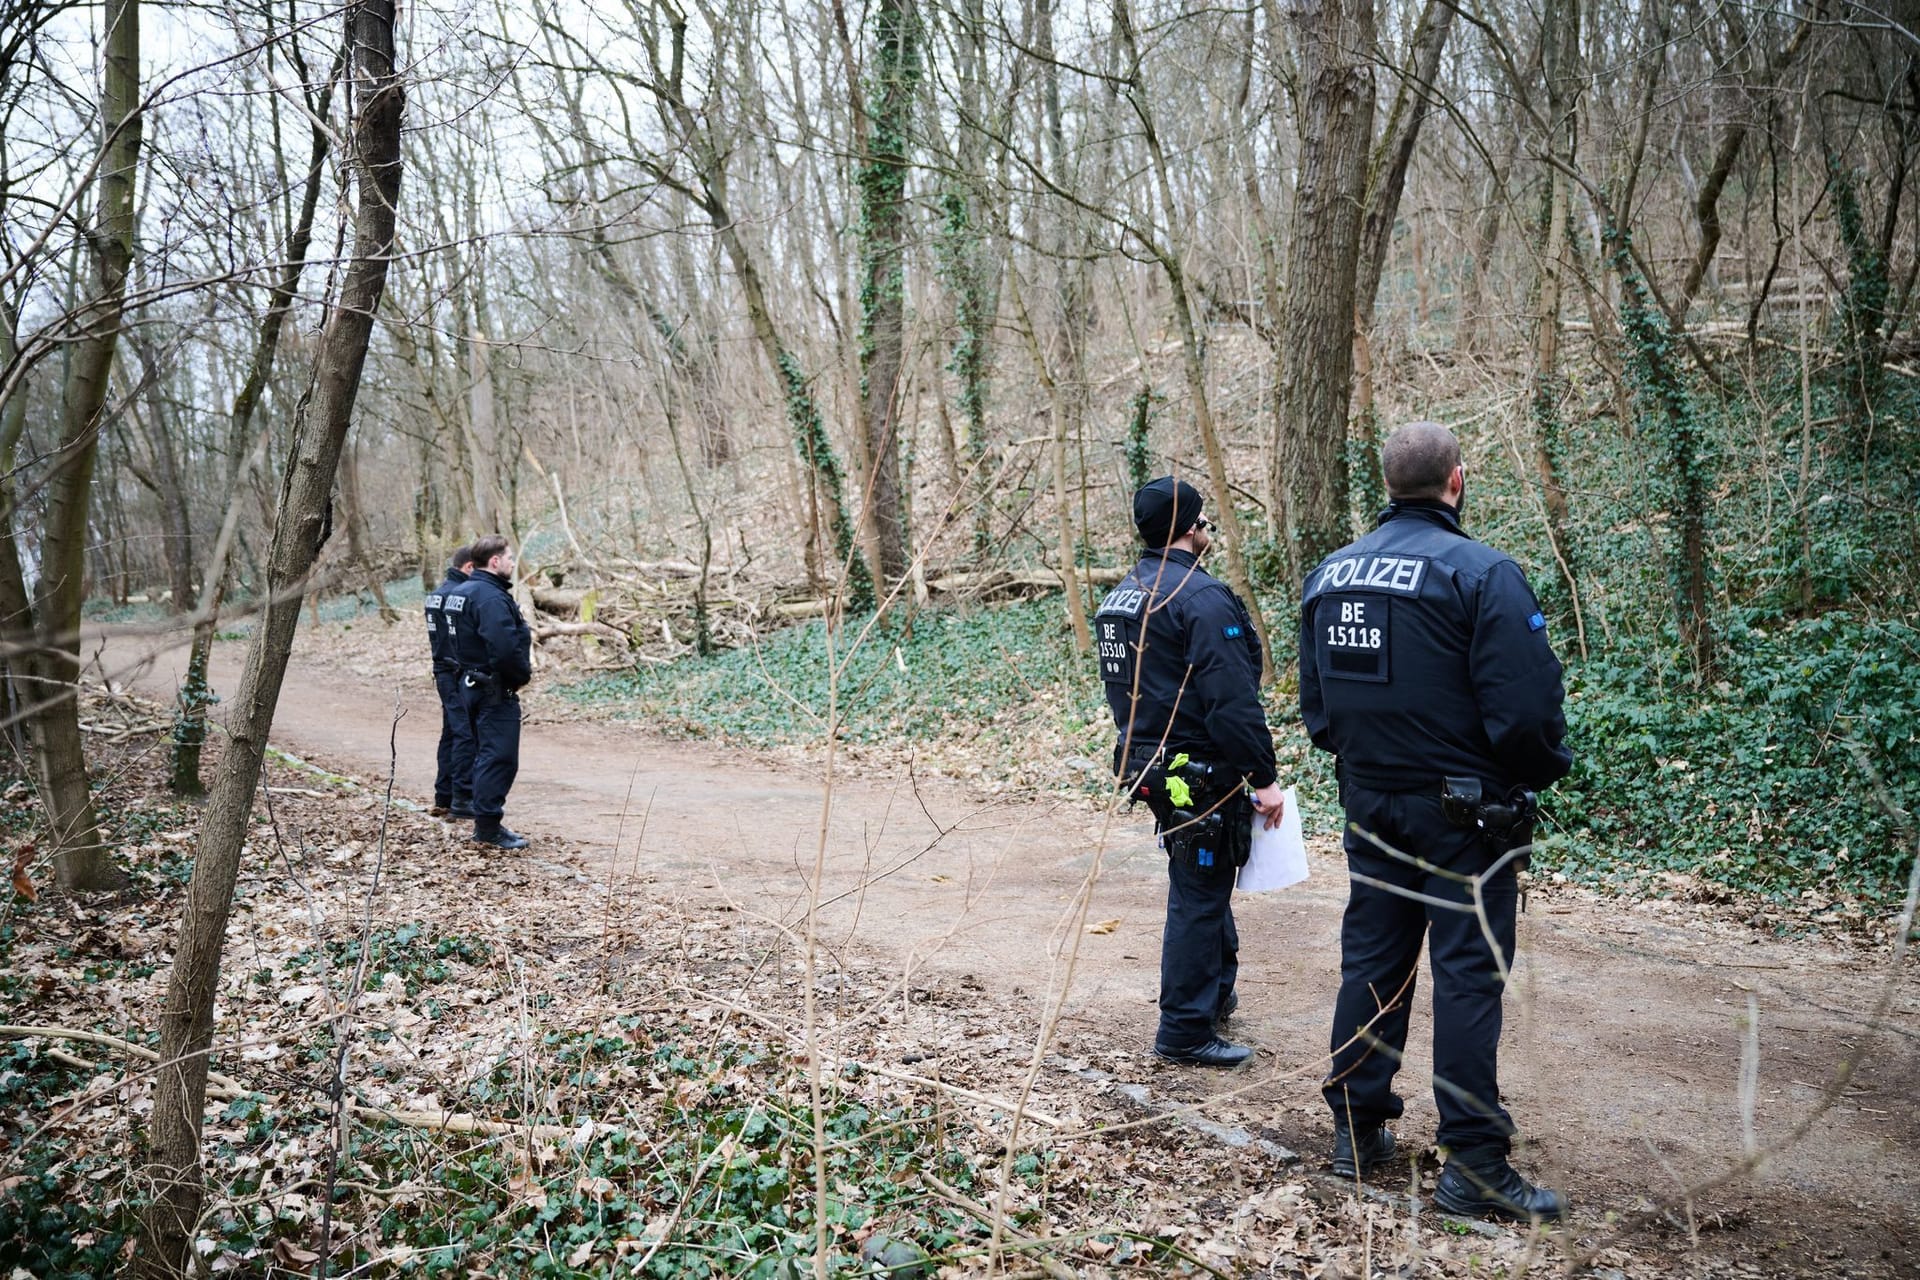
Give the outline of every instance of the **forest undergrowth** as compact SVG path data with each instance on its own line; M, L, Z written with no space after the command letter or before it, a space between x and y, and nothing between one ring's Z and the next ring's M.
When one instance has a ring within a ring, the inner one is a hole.
M535 858L491 858L412 806L388 802L383 780L341 778L276 758L263 781L224 966L205 1146L209 1196L199 1235L199 1261L212 1276L809 1276L817 1215L826 1215L831 1276L959 1277L986 1271L1030 1276L1238 1275L1276 1266L1347 1275L1386 1265L1417 1276L1515 1275L1580 1259L1618 1278L1671 1274L1670 1239L1617 1235L1601 1222L1568 1236L1474 1227L1427 1215L1403 1196L1356 1196L1259 1135L1261 1108L1224 1100L1195 1128L1088 1063L1099 1033L1064 1030L1012 1129L1029 1047L1009 1031L1005 1010L934 978L902 979L859 954L843 955L819 981L827 1198L817 1198L802 1013L804 969L794 939L746 912L674 909L636 868L598 869L553 841ZM124 896L76 905L19 876L0 926L0 1134L0 1269L30 1277L111 1277L123 1271L145 1195L136 1171L151 1104L153 1021L199 813L162 790L161 737L144 724L152 709L107 699L88 706L92 724L131 730L98 742L100 800L134 881ZM1735 1274L1711 1253L1686 1264L1699 1275Z
M1568 534L1579 591L1577 608L1548 542L1522 401L1459 367L1429 399L1388 409L1458 423L1470 469L1466 528L1522 562L1547 610L1567 674L1574 773L1547 796L1538 866L1586 884L1636 894L1737 892L1793 902L1836 920L1896 903L1905 888L1920 793L1920 524L1912 486L1920 471L1920 378L1892 376L1873 441L1804 435L1793 415L1799 390L1785 380L1729 402L1695 388L1709 433L1717 666L1703 678L1678 633L1663 556L1666 523L1645 442L1622 432L1598 386L1570 390L1573 403L1593 402L1564 432L1565 467L1596 486L1572 496ZM1091 661L1077 654L1060 596L1015 603L899 607L861 642L863 617L764 632L746 648L576 679L570 697L666 732L758 745L821 741L831 665L844 664L837 695L843 741L881 755L907 752L988 786L1103 791L1112 726ZM1332 770L1299 729L1290 664L1298 601L1278 559L1263 545L1251 557L1281 674L1264 696L1287 780L1331 808ZM1120 528L1087 550L1090 563L1117 568L1130 551ZM1259 529L1265 512L1246 508L1241 523ZM1807 511L1806 525L1780 518L1788 508ZM1815 412L1842 413L1827 393Z

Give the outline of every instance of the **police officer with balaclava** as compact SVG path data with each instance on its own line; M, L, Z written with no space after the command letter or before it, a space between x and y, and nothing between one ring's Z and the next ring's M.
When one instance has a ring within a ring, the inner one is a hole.
M1169 889L1162 952L1156 1055L1174 1063L1231 1068L1246 1061L1253 1051L1220 1037L1218 1027L1235 1010L1238 939L1230 905L1237 869L1245 860L1256 810L1270 827L1278 823L1283 805L1272 738L1257 694L1263 652L1245 607L1232 590L1199 567L1211 540L1211 524L1202 517L1203 497L1193 486L1168 475L1147 484L1133 498L1134 521L1145 548L1137 564L1106 597L1095 616L1100 673L1118 733L1114 761L1121 788L1149 805L1168 856Z
M1403 1114L1392 1084L1405 1045L1421 941L1427 942L1433 976L1434 1087L1440 1118L1437 1141L1450 1155L1434 1191L1437 1205L1456 1214L1549 1220L1565 1216L1565 1198L1529 1182L1508 1163L1515 1126L1501 1102L1497 1068L1505 977L1514 957L1517 872L1531 843L1532 794L1568 773L1561 666L1548 640L1545 619L1521 569L1511 558L1467 536L1460 522L1466 481L1458 441L1444 425L1419 421L1396 430L1383 447L1383 473L1390 501L1375 530L1322 561L1304 580L1299 648L1301 713L1314 745L1334 754L1347 825L1344 841L1352 882L1342 928L1342 977L1332 1032L1332 1061L1323 1091L1335 1120L1333 1171L1354 1178L1392 1158L1396 1140L1385 1124Z
M472 808L475 842L509 850L526 848L528 839L503 825L504 804L517 772L521 721L518 691L529 682L531 633L510 591L516 559L507 539L496 534L479 538L469 547L473 568L469 582L462 587L455 633L463 704L475 745L472 779Z
M460 691L458 658L455 649L455 622L447 617L448 602L459 599L459 588L468 582L472 563L470 549L463 546L452 553L443 583L425 597L424 612L431 654L433 675L442 711L433 802L430 815L471 819L471 779L474 744ZM465 605L463 600L455 606L456 614Z

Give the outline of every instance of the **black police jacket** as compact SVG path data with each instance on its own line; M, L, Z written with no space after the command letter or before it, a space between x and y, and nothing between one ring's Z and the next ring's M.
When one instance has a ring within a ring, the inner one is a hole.
M1224 584L1199 568L1192 552L1150 550L1104 600L1096 614L1096 646L1101 677L1119 735L1115 750L1115 772L1124 773L1163 746L1168 756L1181 752L1238 774L1258 789L1276 781L1275 746L1257 695L1263 648L1241 600Z
M454 619L455 650L460 670L488 675L505 691L517 690L531 679L531 632L511 594L507 580L485 570L476 570L455 598L463 602L457 610L449 608L448 616Z
M449 569L444 580L436 590L425 596L424 612L432 660L432 669L437 674L456 672L459 667L453 637L453 630L446 617L446 604L449 597L455 595L460 587L469 581L468 575L456 569Z
M1521 570L1511 558L1465 535L1452 508L1436 502L1402 501L1388 506L1375 530L1327 558L1304 579L1300 636L1300 710L1314 745L1336 754L1347 777L1379 791L1424 790L1451 776L1472 776L1499 787L1543 788L1567 774L1573 757L1564 744L1562 668L1548 640L1544 616Z

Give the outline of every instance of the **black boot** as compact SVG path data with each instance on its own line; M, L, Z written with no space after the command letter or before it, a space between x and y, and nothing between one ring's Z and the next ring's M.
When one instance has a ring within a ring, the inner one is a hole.
M473 839L475 843L512 851L526 848L530 842L525 837L504 826L498 817L477 819Z
M1180 1065L1194 1065L1228 1069L1238 1067L1252 1057L1253 1049L1235 1044L1216 1036L1200 1044L1185 1048L1172 1048L1155 1043L1154 1053L1163 1060Z
M1214 1017L1214 1025L1217 1029L1229 1020L1237 1009L1240 1002L1237 993L1230 992L1220 1006Z
M1381 1124L1363 1124L1352 1127L1337 1119L1330 1167L1335 1176L1353 1180L1394 1158L1396 1142L1394 1135Z
M1490 1217L1516 1221L1560 1221L1567 1213L1567 1202L1560 1193L1531 1183L1510 1165L1504 1152L1498 1148L1452 1153L1435 1186L1434 1201L1445 1212L1466 1217Z

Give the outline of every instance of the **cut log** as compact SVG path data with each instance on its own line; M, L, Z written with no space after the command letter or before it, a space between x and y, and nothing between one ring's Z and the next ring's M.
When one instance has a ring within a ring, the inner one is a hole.
M931 591L943 593L982 593L1022 588L1037 589L1060 589L1063 585L1062 575L1051 569L1025 570L994 569L949 574L929 581L928 586ZM1097 568L1080 571L1087 582L1096 585L1114 585L1124 577L1126 570L1117 568Z
M570 636L591 636L611 638L624 643L629 643L629 636L617 628L601 622L550 623L533 629L533 640L541 644L552 638Z
M536 608L544 613L559 617L573 617L579 614L588 592L579 590L566 590L555 588L533 587L530 594Z

